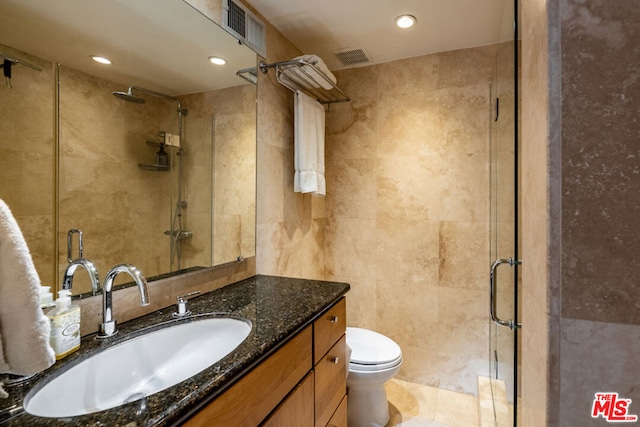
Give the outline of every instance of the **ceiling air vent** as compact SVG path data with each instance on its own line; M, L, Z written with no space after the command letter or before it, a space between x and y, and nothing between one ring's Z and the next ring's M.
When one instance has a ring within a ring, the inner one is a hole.
M371 58L364 48L358 47L356 48L349 48L341 49L335 52L334 53L343 65L353 65L367 63L372 62Z
M252 13L243 5L232 0L222 0L223 18L223 28L241 42L263 57L266 57L266 33L265 24Z

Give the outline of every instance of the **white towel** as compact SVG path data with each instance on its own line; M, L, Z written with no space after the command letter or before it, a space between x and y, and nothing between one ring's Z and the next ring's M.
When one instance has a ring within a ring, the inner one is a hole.
M302 55L293 59L297 60L301 59L314 66L316 69L307 65L304 65L298 68L297 66L289 68L287 73L283 74L281 78L296 83L300 86L307 88L316 88L321 87L327 90L331 90L334 87L327 79L335 84L337 80L320 57L316 55ZM291 79L290 77L286 74L291 74Z
M5 201L0 200L0 373L8 373L20 375L31 375L46 369L55 363L55 354L49 343L50 333L50 325L48 319L41 310L39 293L40 281L26 243L17 223ZM0 384L0 398L7 396Z
M324 162L325 111L322 105L302 92L296 90L295 94L294 123L294 192L311 193L317 195L326 195L326 190Z

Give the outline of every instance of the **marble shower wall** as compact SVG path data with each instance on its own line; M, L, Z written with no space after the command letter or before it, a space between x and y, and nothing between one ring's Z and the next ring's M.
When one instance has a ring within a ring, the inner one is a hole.
M603 419L590 417L595 392L618 392L621 398L632 399L628 414L639 414L640 393L637 386L639 326L637 271L640 243L640 205L637 200L640 183L638 168L638 112L640 108L638 73L640 51L636 42L640 36L640 10L635 1L532 0L523 3L523 138L524 178L523 255L531 267L524 267L525 317L523 367L523 412L525 425L600 426L607 422Z
M621 398L632 399L628 414L640 415L640 392L637 374L640 370L640 289L638 282L640 243L640 168L638 160L640 156L640 46L640 8L635 0L624 0L619 2L562 0L559 8L562 61L561 87L562 129L562 228L561 237L562 287L560 337L560 425L601 425L589 417L594 394L603 390L619 392ZM582 359L582 354L590 354L589 360Z
M350 103L332 105L327 114L327 231L325 239L325 259L328 278L352 283L348 304L348 324L377 330L395 340L403 349L404 359L399 378L466 393L477 394L477 375L488 374L487 282L489 259L489 155L490 83L495 76L496 45L436 54L336 72L339 83L352 98Z

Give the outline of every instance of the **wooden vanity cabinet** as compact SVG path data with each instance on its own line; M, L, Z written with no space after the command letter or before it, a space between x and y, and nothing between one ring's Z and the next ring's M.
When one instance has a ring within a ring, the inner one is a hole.
M348 364L346 358L346 306L344 297L328 311L315 321L313 325L314 331L314 359L315 381L315 427L324 427L330 424L337 426L346 426L346 416L343 423L339 419L331 420L344 399L346 405L346 380Z
M305 378L278 407L261 426L264 427L310 427L314 425L314 371L311 371Z
M287 395L311 370L312 356L311 348L312 342L312 327L307 327L276 352L255 368L248 373L226 391L186 422L183 426L192 427L201 427L258 426Z
M347 427L346 390L347 363L346 358L346 310L345 299L343 298L306 328L185 423L186 427L213 426L312 427Z

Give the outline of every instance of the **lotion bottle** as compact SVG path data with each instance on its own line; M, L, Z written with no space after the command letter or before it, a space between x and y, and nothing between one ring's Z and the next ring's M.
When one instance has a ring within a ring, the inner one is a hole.
M53 297L51 291L51 286L40 286L40 306L46 316L55 306L55 302L53 301Z
M62 290L58 292L58 297L55 308L47 314L50 320L51 329L50 344L54 351L57 361L79 349L81 337L80 330L80 307L71 303L70 290Z

